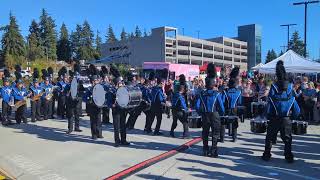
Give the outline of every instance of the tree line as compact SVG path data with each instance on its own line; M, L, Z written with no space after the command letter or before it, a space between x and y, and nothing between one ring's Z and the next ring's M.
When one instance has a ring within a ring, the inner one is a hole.
M287 47L287 50L292 50L301 56L304 56L304 43L300 36L299 35L298 31L295 31L292 35L290 40L289 43L289 47ZM284 54L284 53L281 49L281 51L278 56L274 49L270 49L272 50L268 50L266 57L265 63L267 63L271 61ZM308 56L308 53L307 54Z
M86 19L82 24L77 24L75 30L69 33L67 26L63 23L60 28L58 33L56 29L57 27L54 20L45 9L42 9L41 14L38 21L33 19L30 24L27 37L24 38L21 33L16 17L10 12L9 17L9 24L0 28L3 33L1 40L0 59L0 67L7 66L11 67L15 64L21 64L27 61L45 60L49 61L55 60L64 61L69 63L73 60L88 60L101 58L101 46L102 42L101 33L98 31L94 32ZM105 36L107 44L108 43L140 37L148 35L146 31L142 32L137 25L134 32L127 33L123 27L119 39L117 38L111 25L109 25Z

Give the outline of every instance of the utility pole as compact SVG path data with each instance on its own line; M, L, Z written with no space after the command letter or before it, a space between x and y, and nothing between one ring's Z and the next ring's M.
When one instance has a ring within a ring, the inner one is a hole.
M289 38L290 34L290 26L294 26L298 24L284 24L279 26L286 27L287 27L287 47L289 51L289 40L290 36Z
M199 40L199 35L200 31L198 30L197 29L197 34Z
M304 57L306 57L307 51L307 10L308 4L319 3L320 1L318 0L314 0L316 1L307 1L303 2L293 3L293 5L304 5L305 11L305 17L304 17L305 19L304 22L305 20L304 25Z

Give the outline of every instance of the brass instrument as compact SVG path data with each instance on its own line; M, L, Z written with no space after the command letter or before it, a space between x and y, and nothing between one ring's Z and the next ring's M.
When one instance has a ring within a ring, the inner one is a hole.
M24 105L26 105L27 102L24 98L23 100L16 102L13 107L13 110L16 110L20 107Z
M45 92L43 92L39 93L39 94L32 97L31 100L31 101L35 101L39 100L44 93Z
M49 90L50 91L46 93L48 93L45 97L46 100L49 101L52 99L53 95L53 91L58 88L60 87L58 86L54 86Z

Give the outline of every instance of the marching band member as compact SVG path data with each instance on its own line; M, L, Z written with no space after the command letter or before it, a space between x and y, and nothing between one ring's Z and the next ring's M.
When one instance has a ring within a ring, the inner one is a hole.
M152 132L151 128L154 120L156 116L157 121L156 126L154 131L154 135L162 135L162 133L160 131L161 124L162 120L163 106L166 102L166 99L163 90L163 80L160 78L158 78L157 81L157 86L152 87L151 94L152 98L151 105L151 112L150 119L149 123L147 127L147 131L148 133Z
M82 83L78 79L77 96L78 97L74 98L71 95L71 86L70 82L69 85L68 83L65 89L66 93L66 106L68 110L67 112L68 124L68 129L67 134L69 134L73 131L73 127L74 127L74 131L78 132L82 132L82 130L80 130L80 111L82 111L82 100L80 100L84 94L85 89L83 87ZM74 72L70 71L72 70L69 71L70 81L71 82L74 77L76 77L80 70L80 68L79 64L75 64L74 67Z
M66 99L65 88L68 83L67 71L66 67L62 67L58 73L60 80L57 84L59 86L58 101L58 113L61 117L63 119L65 118L66 110Z
M186 103L184 93L185 95L186 86L185 82L175 83L175 91L172 98L172 110L173 120L171 128L170 135L171 137L175 137L174 132L174 131L177 126L177 121L179 120L183 125L183 137L185 138L189 136L188 122L187 119L188 115L187 113L189 109L188 108Z
M202 115L202 125L203 131L202 129L203 149L203 155L206 156L218 157L218 149L217 145L218 141L218 138L220 134L221 123L219 115L224 115L224 107L222 99L217 87L216 86L216 72L214 63L209 63L207 67L207 76L205 80L206 88L200 95L196 103L196 108L198 112ZM210 152L208 144L208 139L210 128L212 129L212 146Z
M44 120L50 119L54 119L53 114L53 107L52 109L53 103L53 94L54 88L52 84L51 83L51 78L49 72L50 71L46 71L42 70L43 74L42 77L44 81L41 85L44 90L44 93L41 98L44 106L43 107L43 112Z
M262 157L263 161L269 161L271 157L272 140L274 140L276 136L279 131L282 139L285 145L284 150L285 159L288 163L292 163L294 160L294 156L293 156L291 147L292 143L292 123L290 119L290 111L292 112L291 116L297 118L300 113L300 109L293 95L293 86L290 82L289 84L283 61L277 61L276 69L276 73L277 81L274 83L272 85L269 93L268 100L267 114L271 122L268 124L267 133L265 141L265 150Z
M4 69L4 74L2 80L3 78L3 85L0 90L0 94L2 98L2 124L5 125L11 125L12 123L10 119L9 114L11 113L11 109L10 104L14 103L13 102L12 92L12 88L10 85L10 72L6 69Z
M107 77L108 73L109 73L107 68L105 67L107 66L101 66L101 70L100 72L102 80L102 83L106 90L107 88L107 91L110 87L110 82L108 76ZM102 123L107 124L111 124L110 122L110 118L109 116L110 112L110 108L108 107L103 107L102 110Z
M84 96L84 101L87 102L87 108L89 113L90 119L91 129L92 139L96 140L98 138L103 138L102 133L101 111L101 108L96 106L94 102L93 101L92 93L95 85L100 83L98 72L98 71L94 65L90 64L89 68L90 76L90 80L92 84L92 86L87 89Z
M126 146L131 144L126 140L126 118L127 112L116 103L116 91L119 87L123 86L123 80L118 70L115 66L111 64L110 69L111 74L114 76L113 82L115 86L110 88L108 92L108 106L112 108L112 115L113 119L114 133L115 147L117 147L120 145L124 145ZM120 138L119 136L120 133Z
M150 72L148 79L145 83L144 93L146 96L146 108L144 112L146 116L145 126L144 128L144 132L148 133L152 133L151 126L149 130L148 127L151 121L151 114L152 116L151 109L152 96L151 92L153 85L152 86L154 79L155 81L155 74L154 72Z
M241 92L242 91L237 88L237 82L238 82L237 78L239 75L239 69L240 68L237 67L233 68L230 74L230 78L228 82L228 88L224 90L222 95L222 99L225 104L225 106L226 114L230 116L237 116L237 106L242 104L242 99ZM232 137L234 143L237 139L237 135L238 121L234 121L233 125L232 126ZM222 142L224 141L225 125L222 125L221 128L221 132L222 132L220 141Z
M33 84L30 85L29 90L31 93L31 97L30 101L32 114L31 117L31 122L41 121L41 114L40 110L41 106L41 97L43 92L43 88L40 85L38 80L39 76L39 72L37 68L34 68L33 77Z
M22 105L18 107L15 114L15 119L18 125L19 124L20 124L22 120L23 123L27 123L26 112L26 101L25 99L28 95L28 93L25 87L24 86L21 74L19 73L21 72L15 72L16 78L15 87L13 87L13 94L15 105L17 104L21 104Z
M56 88L54 89L53 90L53 96L51 98L51 110L52 108L51 113L52 114L51 117L53 120L54 118L53 114L55 113L55 103L57 99L58 101L58 92ZM57 85L56 84L54 81L54 74L53 74L54 72L52 67L48 67L47 69L48 75L49 84L53 86Z

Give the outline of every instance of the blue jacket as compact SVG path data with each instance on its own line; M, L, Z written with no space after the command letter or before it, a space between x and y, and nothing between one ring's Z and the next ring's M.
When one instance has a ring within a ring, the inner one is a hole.
M290 111L292 111L292 115L294 119L298 117L300 113L300 109L298 104L296 100L295 99L292 87L292 84L289 84L287 90L282 92L281 92L276 84L273 84L271 87L272 92L270 93L269 94L268 98L267 113L269 117L289 117L290 115Z
M36 87L33 85L32 84L29 88L29 89L32 93L32 96L39 95L42 91L43 93L43 87L39 85L40 86Z
M217 112L221 115L223 115L225 110L224 107L223 101L222 100L221 95L218 91L212 90L206 90L202 92L197 100L196 105L196 110L201 114L203 114L209 112Z
M229 89L228 89L224 91L223 92L222 96L222 100L226 105L225 107L229 109L233 109L237 107L237 106L242 104L242 100L241 91L239 89L235 88L231 88Z
M49 93L53 93L53 86L50 82L47 86L45 83L42 83L41 85L44 90L45 93L43 94L42 98L45 98Z
M28 94L27 90L24 88L21 89L21 90L16 87L14 87L13 90L12 96L13 96L15 101L20 101L24 99L24 96L25 98Z
M137 85L140 89L142 93L142 96L143 100L149 103L151 103L152 96L151 95L151 89L146 87L146 86L141 84L137 84Z
M11 99L12 95L12 87L10 86L4 86L0 89L0 93L2 94L0 94L3 99L4 102L9 103Z
M151 92L151 98L152 96L151 103L153 105L160 105L161 103L165 103L166 99L165 101L165 98L162 88L158 86L154 86L156 87L152 87Z
M178 92L175 92L172 97L172 108L177 110L179 111L181 110L186 111L188 110L185 100L184 96Z
M57 84L57 85L59 88L59 93L63 95L65 95L66 91L65 92L65 87L66 87L68 83L66 83L63 81L59 81Z

